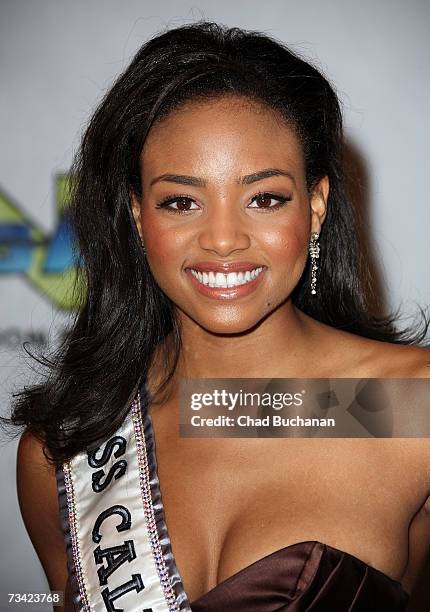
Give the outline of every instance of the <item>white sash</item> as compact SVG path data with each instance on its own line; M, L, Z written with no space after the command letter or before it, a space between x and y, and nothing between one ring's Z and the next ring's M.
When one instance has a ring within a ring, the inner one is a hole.
M158 477L152 421L147 409L148 391L144 382L124 422L114 435L93 452L81 452L56 472L61 520L67 548L69 574L73 592L73 601L76 611L143 612L176 612L191 611L173 555L165 521Z

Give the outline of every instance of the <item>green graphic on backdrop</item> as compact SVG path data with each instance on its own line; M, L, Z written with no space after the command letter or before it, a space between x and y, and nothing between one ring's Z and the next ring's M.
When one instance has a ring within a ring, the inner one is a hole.
M71 229L67 216L67 209L70 203L70 177L64 173L54 177L55 199L57 222L53 232L48 234L33 220L20 207L12 198L0 190L0 278L9 275L20 275L53 304L59 309L69 311L77 308L77 296L75 290L75 283L77 279L77 272L73 257Z

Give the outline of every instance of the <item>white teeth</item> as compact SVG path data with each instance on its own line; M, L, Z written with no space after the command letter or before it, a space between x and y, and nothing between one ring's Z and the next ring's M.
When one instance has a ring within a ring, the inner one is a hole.
M210 287L214 287L215 285L215 276L214 272L210 271L209 274L209 285Z
M223 273L217 272L215 276L215 281L216 287L227 287L226 277Z
M227 276L227 286L230 287L235 286L233 285L238 284L238 278L236 273L229 273Z
M259 267L250 271L234 273L234 272L226 274L219 272L214 273L213 271L208 272L202 272L191 269L191 272L197 280L206 286L218 288L228 288L245 284L253 280L262 272L263 268Z

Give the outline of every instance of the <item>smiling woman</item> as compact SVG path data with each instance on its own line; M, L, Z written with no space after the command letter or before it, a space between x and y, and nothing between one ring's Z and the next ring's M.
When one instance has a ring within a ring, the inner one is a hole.
M152 127L141 154L141 172L143 189L132 195L134 217L147 252L148 261L157 283L177 307L182 328L198 325L213 333L233 333L244 332L259 323L263 316L279 307L287 330L294 328L295 310L291 301L286 299L300 280L308 258L308 239L310 230L318 234L325 216L329 185L327 175L316 182L310 195L307 189L304 162L300 143L292 127L267 106L240 96L223 94L204 102L189 102ZM187 191L177 193L178 185L186 186ZM176 169L175 174L162 172L170 168ZM198 294L211 300L198 299Z
M26 427L18 452L18 485L22 515L53 589L66 589L66 610L276 611L403 611L430 547L430 442L424 438L373 439L365 438L183 438L178 434L180 381L189 378L430 378L430 351L422 345L430 322L425 318L422 330L398 330L395 315L381 316L371 311L368 300L376 289L360 251L355 217L346 193L342 165L342 119L336 94L324 75L285 46L261 33L201 22L163 32L145 44L102 101L90 123L75 162L72 217L86 289L72 329L60 351L46 363L50 370L47 380L20 393L11 419Z

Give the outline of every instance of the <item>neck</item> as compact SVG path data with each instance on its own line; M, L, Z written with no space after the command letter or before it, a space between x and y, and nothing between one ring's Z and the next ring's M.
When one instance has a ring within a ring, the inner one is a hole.
M171 385L175 387L181 378L243 378L310 377L315 376L320 356L316 347L318 343L318 323L295 307L291 302L287 301L253 328L238 334L215 334L209 332L184 315L181 320L182 349ZM161 375L166 373L159 359L155 357L153 370ZM161 379L153 372L152 378L159 383Z

